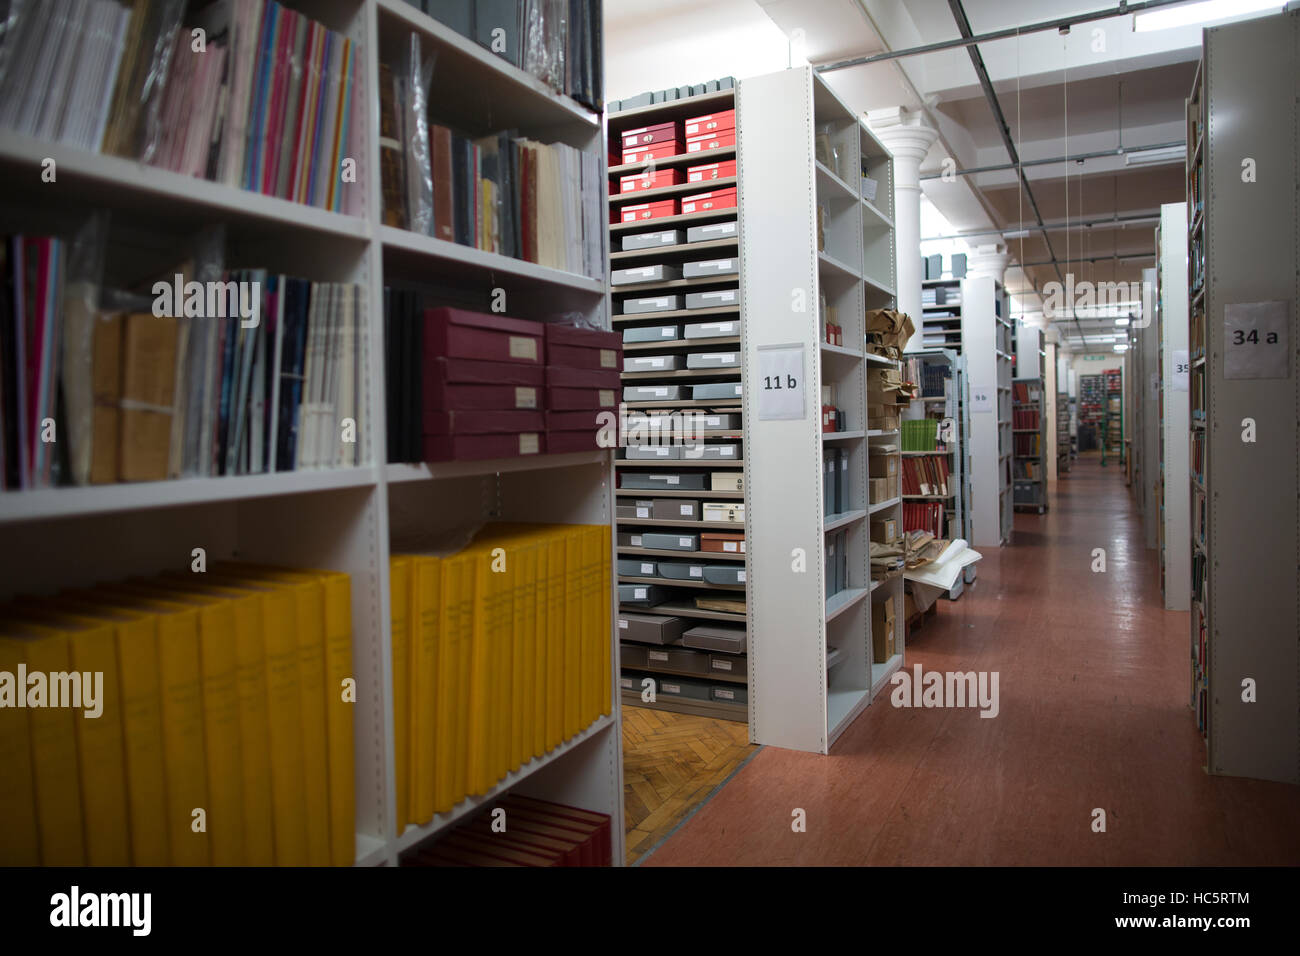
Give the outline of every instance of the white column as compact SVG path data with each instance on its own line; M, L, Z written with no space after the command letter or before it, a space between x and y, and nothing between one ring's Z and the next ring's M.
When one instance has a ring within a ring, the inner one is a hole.
M968 276L990 276L1005 287L1005 273L1009 258L1007 247L1000 242L973 247L968 256Z
M920 165L938 135L938 131L924 124L922 114L896 107L868 112L868 122L872 130L890 151L894 159L894 215L897 271L896 286L898 309L912 317L917 330L910 344L912 348L920 348L921 283L922 279L920 248Z

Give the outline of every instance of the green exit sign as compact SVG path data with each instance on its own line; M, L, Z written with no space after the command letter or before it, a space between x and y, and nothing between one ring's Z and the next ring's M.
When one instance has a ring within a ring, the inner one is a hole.
M1096 355L1086 355L1082 357L1086 361L1103 361L1109 356L1098 354Z

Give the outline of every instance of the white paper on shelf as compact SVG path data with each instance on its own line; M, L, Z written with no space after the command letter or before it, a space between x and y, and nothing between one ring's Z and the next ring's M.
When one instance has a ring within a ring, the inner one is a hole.
M903 577L917 584L933 586L945 591L950 589L954 586L964 567L982 559L982 554L969 548L966 541L962 539L954 539L945 549L936 560L918 568L904 571Z

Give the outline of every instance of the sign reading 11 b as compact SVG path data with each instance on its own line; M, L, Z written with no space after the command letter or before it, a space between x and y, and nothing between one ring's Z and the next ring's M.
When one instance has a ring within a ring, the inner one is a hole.
M804 361L804 348L800 346L770 346L758 348L759 367L757 381L759 420L800 420L806 417Z

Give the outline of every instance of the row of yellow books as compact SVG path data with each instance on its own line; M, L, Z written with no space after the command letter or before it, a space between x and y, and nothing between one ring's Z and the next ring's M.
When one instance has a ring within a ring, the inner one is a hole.
M355 855L351 583L348 574L223 562L203 572L168 573L39 598L20 598L0 608L0 861L6 865L351 865Z
M391 556L391 601L398 828L427 823L435 813L445 813L467 796L484 794L506 775L578 733L611 709L611 545L608 526L520 524L489 524L461 549L420 549Z

